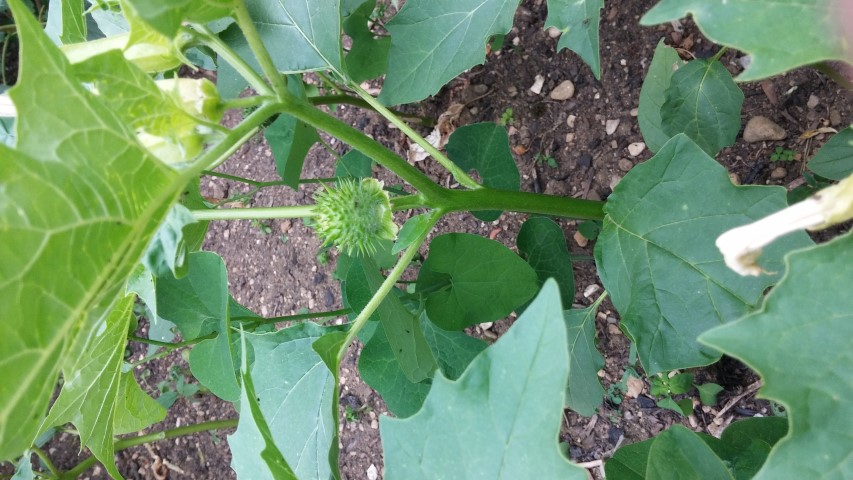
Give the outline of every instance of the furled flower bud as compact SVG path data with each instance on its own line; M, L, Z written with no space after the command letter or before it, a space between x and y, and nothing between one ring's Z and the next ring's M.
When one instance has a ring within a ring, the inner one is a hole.
M348 254L371 255L376 252L379 240L395 240L398 229L393 220L389 196L383 189L383 183L371 178L359 180L341 179L335 188L325 188L315 193L315 230L325 245L333 245Z
M99 54L112 50L122 50L125 58L147 73L156 73L174 69L180 66L184 59L179 51L189 39L181 37L174 42L150 43L141 42L130 44L131 36L130 32L90 41L64 45L60 47L71 63L78 63Z
M155 81L157 85L162 91L170 94L187 112L194 116L213 122L220 122L224 111L219 92L214 84L208 79L174 78Z
M741 275L759 276L763 271L756 261L762 252L762 248L783 235L800 229L819 230L853 218L853 174L837 184L826 188L805 200L750 224L727 231L717 238L716 245L723 255L727 266Z

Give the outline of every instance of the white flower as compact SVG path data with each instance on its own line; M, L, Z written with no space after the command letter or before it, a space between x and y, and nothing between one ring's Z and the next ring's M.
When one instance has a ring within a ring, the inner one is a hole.
M762 248L781 236L800 229L819 230L845 221L853 217L853 174L837 184L829 187L805 200L750 224L732 229L718 237L716 245L723 255L727 266L741 275L757 276L765 272L756 262L762 252Z
M16 108L10 97L7 95L0 95L0 117L16 117L17 113Z

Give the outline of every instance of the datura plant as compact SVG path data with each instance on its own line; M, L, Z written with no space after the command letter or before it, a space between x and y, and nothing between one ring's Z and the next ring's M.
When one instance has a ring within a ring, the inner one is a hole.
M676 425L654 438L624 446L604 461L607 478L852 478L853 295L853 237L842 224L819 246L804 232L850 219L853 127L838 131L807 165L825 183L839 182L790 207L784 187L735 185L714 157L738 138L744 94L721 60L724 49L740 50L752 59L738 81L765 79L804 66L852 59L836 21L851 17L843 2L799 0L785 2L662 0L640 20L649 26L689 15L710 40L723 47L713 58L684 61L663 42L657 47L640 94L638 123L653 157L629 171L603 202L524 192L504 124L486 123L459 126L439 149L391 106L420 101L484 59L487 42L510 31L519 0L408 0L380 32L373 16L376 0L51 0L46 25L39 22L23 0L9 0L20 59L17 84L0 95L0 373L0 460L16 462L16 479L79 477L98 461L114 479L123 477L113 454L128 447L203 431L237 427L228 438L234 472L241 479L339 479L339 364L357 338L361 343L358 374L383 397L391 413L379 421L386 478L588 478L557 444L564 409L593 416L606 396L598 374L605 362L596 347L596 313L606 294L587 308L576 308L572 261L559 219L593 220L601 225L593 254L598 274L643 370L649 376L713 364L725 354L741 360L762 377L761 395L785 407L788 418L755 418L733 423L717 439ZM210 221L277 218L308 218L324 244L337 247L343 309L264 319L229 296L226 265L216 253L199 251ZM235 405L239 417L138 434L163 419L167 411L138 385L134 367L185 347L190 371L205 391ZM598 29L602 0L548 0L546 25L562 33L557 49L571 48L600 77ZM339 103L372 110L383 117L454 180L446 187L380 143L328 112ZM200 193L201 177L221 177L250 186L242 201L273 185L321 184L307 204L238 209L230 198L213 204ZM517 251L487 238L459 232L430 236L440 218L459 211L493 222L505 212L530 214L516 237ZM262 131L271 144L281 181L263 182L217 171L237 149ZM320 140L320 130L349 150L337 160L335 179L305 178L306 153ZM61 472L39 446L58 428L66 428L89 453L77 466ZM492 345L467 334L469 327L503 318L521 312L508 332ZM139 311L156 327L181 334L180 344L135 336ZM129 341L152 344L152 355L132 365L124 354ZM179 76L199 69L216 70L216 82ZM382 76L381 94L374 98L361 85ZM392 189L373 177L374 163L395 181ZM349 314L345 324L324 324L323 319Z

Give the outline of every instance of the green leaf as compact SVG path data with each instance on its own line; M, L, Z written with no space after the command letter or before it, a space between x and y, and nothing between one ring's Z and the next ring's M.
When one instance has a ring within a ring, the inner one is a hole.
M485 61L485 44L492 35L509 33L519 0L412 0L406 2L400 11L386 26L392 37L387 76L379 99L388 106L419 101L435 93L445 84L464 71Z
M686 394L693 386L693 375L689 373L679 373L670 378L669 379L669 386L670 390L673 395Z
M120 374L114 421L114 434L124 434L137 432L154 424L164 419L167 412L159 403L142 390L131 371L127 371Z
M241 395L240 403L243 410L248 406L253 424L247 424L245 428L257 436L259 434L263 440L263 449L258 453L266 467L260 475L274 479L297 480L296 476L275 443L271 430L259 406L260 398L256 394L251 377L248 373L243 373L242 378L244 386Z
M841 180L853 173L853 125L842 130L831 138L817 153L807 164L809 169L819 175L832 180Z
M565 309L570 309L574 298L574 282L571 259L562 229L553 221L545 217L532 217L523 224L518 234L517 243L519 252L536 272L539 287L549 278L554 278L559 286Z
M35 474L32 467L32 460L31 462L32 453L28 450L25 454L20 460L15 470L14 476L12 476L10 480L35 480Z
M668 394L661 399L657 401L657 406L674 412L680 415L688 416L692 411L692 402L690 399L686 399L691 403L690 407L686 410L682 405L681 401L677 401L672 399Z
M264 136L271 148L278 173L288 186L296 190L298 187L304 161L308 152L315 142L320 139L316 129L289 115L281 114L264 132Z
M385 36L375 36L368 26L368 22L372 22L370 17L376 4L376 0L370 0L362 3L351 15L347 16L343 23L343 28L346 34L352 38L352 46L345 59L346 66L350 79L354 82L358 83L378 77L386 73L388 62L388 57L391 44L391 37Z
M595 323L596 313L600 304L604 297L602 297L586 309L566 310L564 316L568 337L569 363L569 378L566 389L566 406L576 412L584 416L590 416L594 415L602 401L605 392L599 380L598 373L605 365L604 359L596 347L596 332Z
M700 399L703 405L710 406L715 406L717 403L717 398L718 394L724 390L722 386L714 383L708 383L700 385L696 385L697 390L699 391Z
M702 480L726 480L734 478L721 460L707 444L694 433L681 425L675 425L663 432L654 440L649 451L648 461L646 471L646 478L681 480L691 479Z
M741 126L740 114L744 97L743 93L735 83L727 69L719 61L693 60L673 73L668 87L665 91L665 99L660 111L662 131L670 138L680 133L685 133L709 155L714 156L723 148L734 143Z
M591 69L595 78L600 80L601 76L599 49L599 34L600 12L604 5L604 0L548 0L548 15L545 22L544 28L555 27L562 32L557 45L557 52L563 49L568 48L577 53Z
M247 7L258 31L277 68L282 72L291 73L330 69L339 73L343 71L342 65L340 0L293 0L285 2L247 2Z
M655 49L653 58L643 82L639 100L638 121L645 143L652 152L657 152L672 136L664 132L662 123L661 111L674 72L685 65L674 48L666 46L662 38Z
M430 229L434 222L431 221L432 215L428 213L416 215L407 220L399 232L397 240L392 249L391 253L396 254L404 250L423 234L425 230Z
M78 80L61 51L43 34L41 27L19 1L11 1L21 47L19 84L8 92L19 110L17 150L0 145L0 250L4 259L0 277L0 371L11 372L0 386L0 459L14 458L32 444L55 385L60 362L75 330L109 312L162 219L187 181L142 149L137 142L133 131Z
M239 352L235 339L232 340L229 316L225 314L220 321L219 333L216 338L204 340L193 347L190 352L189 359L190 370L196 379L218 397L231 402L237 402L240 397L240 386L237 381L237 376Z
M264 334L245 334L246 341L251 344L255 358L250 370L255 389L255 398L260 408L260 414L242 415L236 432L227 439L233 453L232 466L239 478L247 478L260 480L277 478L258 457L263 449L271 447L258 428L259 418L265 420L274 445L293 468L297 478L328 479L332 472L327 458L337 428L331 411L338 401L334 396L334 377L311 345L326 333L340 332L343 327L320 327L310 321L277 332Z
M120 379L128 328L132 312L135 296L130 295L123 298L107 316L103 325L100 321L81 333L74 352L77 354L70 365L64 369L65 383L41 429L72 422L79 432L81 444L89 448L98 460L102 462L109 474L115 478L121 478L115 464L113 438L116 407L120 402Z
M184 243L188 252L194 252L200 250L205 239L210 221L196 221L186 225L182 229ZM200 178L197 177L187 185L182 194L180 202L186 208L192 210L201 210L210 208L200 193Z
M47 21L45 27L45 31L50 38L56 43L66 44L79 42L83 42L87 40L87 31L85 19L83 12L84 8L84 4L83 0L50 0L47 11Z
M400 299L393 292L388 294L378 307L376 313L390 345L406 377L413 382L418 382L432 376L436 363L419 323L417 315L407 310ZM352 307L357 311L361 311L380 286L384 280L372 258L352 258L352 264L347 273L346 281L347 297Z
M169 37L173 37L177 34L182 22L207 23L230 15L232 10L232 0L124 0L131 4L141 19L159 32Z
M476 170L479 174L485 186L493 188L518 191L520 187L520 177L517 166L511 152L508 136L504 127L494 123L485 122L464 126L456 129L450 137L446 146L447 153L451 160L465 171ZM492 221L497 220L501 212L497 211L473 212L478 218L484 221Z
M537 291L538 279L535 271L523 260L501 243L475 235L458 233L439 235L430 243L430 252L419 273L416 290L426 297L425 307L430 320L444 330L461 330L468 326L501 319L533 297Z
M228 299L227 276L222 258L212 252L195 252L188 256L189 273L184 277L177 279L169 273L156 279L156 315L175 324L180 331L184 340L189 341L219 331L222 319L225 314Z
M849 400L853 394L853 378L849 340L853 334L853 297L839 293L839 288L853 283L853 234L849 233L826 244L790 254L787 258L785 278L770 292L760 310L737 321L705 333L700 340L744 362L759 373L763 380L762 395L785 405L791 425L789 435L774 448L764 466L755 478L843 478L853 475L853 460L848 425L853 412L853 405Z
M751 60L749 66L738 77L738 81L752 81L780 74L792 69L824 60L844 60L850 58L850 48L839 38L840 28L846 16L841 10L844 4L818 0L792 0L784 2L764 2L752 0L730 0L726 2L709 2L702 0L662 0L641 19L641 25L651 25L670 22L690 14L704 35L714 43L729 46L750 54Z
M456 382L439 373L435 376L432 388L421 410L409 419L399 419L383 416L380 423L387 478L423 479L444 478L479 478L502 479L537 478L586 479L585 469L572 464L559 452L557 437L562 419L563 397L568 376L568 351L558 288L554 282L548 281L536 299L507 333L492 346L479 354Z
M373 160L357 150L351 150L338 159L335 165L335 176L340 177L369 178L372 174Z
M606 205L604 227L596 244L595 255L600 277L621 317L622 327L637 345L639 355L647 374L709 364L720 358L719 353L699 344L695 339L703 332L737 318L757 305L765 289L779 279L779 274L756 277L741 277L728 269L714 243L718 236L729 229L755 220L786 207L784 188L757 186L734 187L726 171L683 134L672 139L650 160L633 168L614 190ZM806 235L802 232L789 236L768 247L762 256L765 272L782 272L781 253L812 244Z
M172 207L163 223L155 234L143 257L142 261L146 268L156 276L163 276L170 273L179 278L187 274L188 268L186 261L188 250L183 234L183 229L197 222L187 208L180 204L176 204Z

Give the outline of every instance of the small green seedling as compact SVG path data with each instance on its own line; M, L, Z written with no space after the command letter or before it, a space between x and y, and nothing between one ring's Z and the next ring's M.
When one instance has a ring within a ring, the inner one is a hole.
M500 124L503 126L513 125L514 121L513 114L513 108L506 108L501 115L500 120Z
M693 412L693 402L691 398L673 399L673 396L686 394L695 386L699 392L700 400L702 404L711 406L717 404L717 396L723 389L720 385L709 383L698 385L693 383L693 375L689 373L679 373L671 376L660 374L650 378L650 395L661 399L657 402L659 407L668 409L687 416Z
M537 164L541 164L545 163L552 168L556 168L559 166L553 156L549 155L545 155L539 152L534 159Z
M771 155L770 160L774 162L789 162L795 160L796 152L792 150L786 149L780 146L781 147L776 147L775 151Z
M256 219L252 219L251 222L252 226L262 233L264 235L268 235L272 233L272 227L269 222L264 221Z

